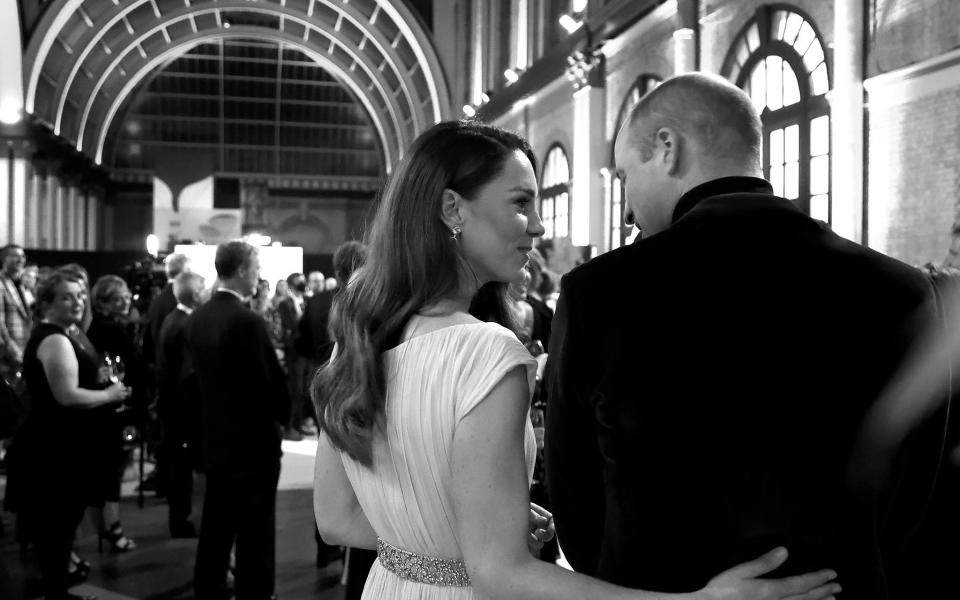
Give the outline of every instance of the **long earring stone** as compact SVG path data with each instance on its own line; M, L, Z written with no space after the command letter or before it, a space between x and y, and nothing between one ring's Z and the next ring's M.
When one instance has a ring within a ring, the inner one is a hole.
M459 237L462 232L462 229L460 225L457 225L451 228L452 234L451 239L455 241L459 241Z

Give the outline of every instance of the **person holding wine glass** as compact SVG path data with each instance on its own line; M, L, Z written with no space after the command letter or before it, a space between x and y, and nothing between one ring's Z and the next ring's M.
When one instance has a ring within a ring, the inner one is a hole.
M94 507L91 516L100 533L100 546L105 540L114 552L128 552L136 547L135 542L125 534L120 521L119 504L121 482L127 459L127 452L124 447L124 427L142 424L143 410L146 405L143 375L134 341L129 334L125 322L131 303L131 294L125 281L116 275L104 275L96 281L90 293L94 316L86 335L98 351L104 355L103 366L109 379L132 386L131 405L102 410L102 431L100 443L107 445L110 458L104 462L99 480L103 486L105 501L101 507Z
M94 348L69 332L82 321L86 299L85 289L77 276L56 271L38 288L36 310L39 321L24 350L23 374L31 399L30 411L11 448L11 474L15 474L17 516L29 524L43 580L44 596L49 599L79 598L67 593L67 575L75 529L82 518L85 505L102 502L102 489L96 483L96 470L104 461L96 437L99 433L95 424L99 417L98 410L111 410L129 396L130 389L118 382L113 383L100 377L100 358Z

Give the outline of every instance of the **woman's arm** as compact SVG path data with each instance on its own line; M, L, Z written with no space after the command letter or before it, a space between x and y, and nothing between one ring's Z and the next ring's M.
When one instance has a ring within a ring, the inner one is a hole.
M321 430L319 437L315 465L314 494L314 508L317 525L321 536L328 544L370 549L376 549L377 536L362 510L344 468L339 451L331 444L328 437Z
M760 559L736 567L719 575L703 590L687 594L670 594L627 589L563 569L534 558L528 553L526 541L529 517L529 500L523 446L524 429L528 407L526 378L523 367L516 367L459 423L454 435L452 459L453 496L457 528L465 563L474 587L482 594L491 598L563 600L570 599L693 600L786 598L808 600L826 598L837 589L826 582L836 574L826 572L778 580L760 580L755 578L779 566L786 558L786 551L769 553Z
M90 408L121 401L130 393L122 384L115 384L104 390L90 390L79 387L79 368L75 353L68 339L63 335L49 335L41 343L38 349L38 355L55 401L64 406Z

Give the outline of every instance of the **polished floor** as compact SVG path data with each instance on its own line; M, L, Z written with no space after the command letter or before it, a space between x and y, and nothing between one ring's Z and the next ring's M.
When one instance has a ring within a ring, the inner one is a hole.
M74 593L96 594L101 600L133 599L144 600L187 600L193 598L192 575L197 540L176 540L169 537L167 529L167 506L163 499L147 495L143 508L138 508L135 491L136 471L128 473L121 510L122 520L127 533L136 540L137 548L131 552L119 554L97 549L97 536L85 521L75 547L79 555L92 563L92 571L87 582L72 589ZM343 564L338 561L320 570L315 565L316 555L311 494L314 442L306 440L302 442L285 442L281 476L277 500L277 524L276 591L281 600L343 600L343 588L339 584ZM13 537L13 515L4 513L5 532L0 537L0 600L30 600L40 597L38 573L31 559L22 557ZM199 522L203 482L199 477L194 500L194 515ZM6 483L0 475L0 489Z

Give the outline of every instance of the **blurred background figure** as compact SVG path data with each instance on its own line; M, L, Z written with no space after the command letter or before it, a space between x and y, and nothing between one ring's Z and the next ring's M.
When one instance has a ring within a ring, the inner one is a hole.
M272 296L271 301L274 308L277 308L280 302L288 296L289 292L289 287L285 279L281 279L276 282L273 298Z
M33 323L21 279L26 261L26 256L22 246L10 244L0 249L0 264L2 268L0 275L0 343L0 374L10 382L14 382L21 367L23 358L23 351L30 336Z
M307 283L306 296L309 297L324 290L325 278L322 272L318 271L311 271L307 277Z
M147 326L143 338L143 352L144 362L148 365L154 365L160 328L162 327L165 317L176 308L177 302L173 290L173 280L182 272L190 270L188 257L183 254L174 253L167 256L164 261L164 265L167 281L159 295L153 299L147 312Z
M37 264L28 261L21 276L21 287L23 291L24 299L29 309L32 309L36 296L36 290L38 282L39 268Z
M97 280L92 289L91 298L94 315L87 336L105 364L111 364L118 374L132 388L130 410L118 411L108 408L96 410L99 441L107 458L100 466L97 480L103 491L104 503L91 512L92 519L99 532L101 542L106 541L114 552L125 552L136 548L135 542L124 534L120 519L119 504L123 476L129 457L129 444L138 442L146 419L146 403L145 373L131 333L125 321L129 311L132 297L125 281L116 275L104 275ZM126 427L132 427L137 433L125 433Z
M196 538L196 528L190 520L193 488L193 469L199 465L200 400L196 386L196 377L186 348L185 329L187 318L202 302L205 290L204 278L196 273L182 272L173 281L174 294L178 302L176 308L167 315L160 330L157 347L158 412L163 426L163 439L161 448L164 464L165 488L169 508L168 519L170 535L174 538Z
M338 280L334 277L329 277L325 279L324 289L327 291L331 291L335 290L338 286Z
M310 361L298 352L295 342L299 324L304 312L305 304L308 297L307 293L310 289L308 279L301 273L293 273L286 278L289 290L287 297L280 302L277 309L279 313L282 326L283 352L289 393L291 404L290 420L285 429L285 439L300 441L304 434L316 433L305 425L305 418L310 417L309 404L305 383L310 371ZM322 285L322 275L320 279Z

